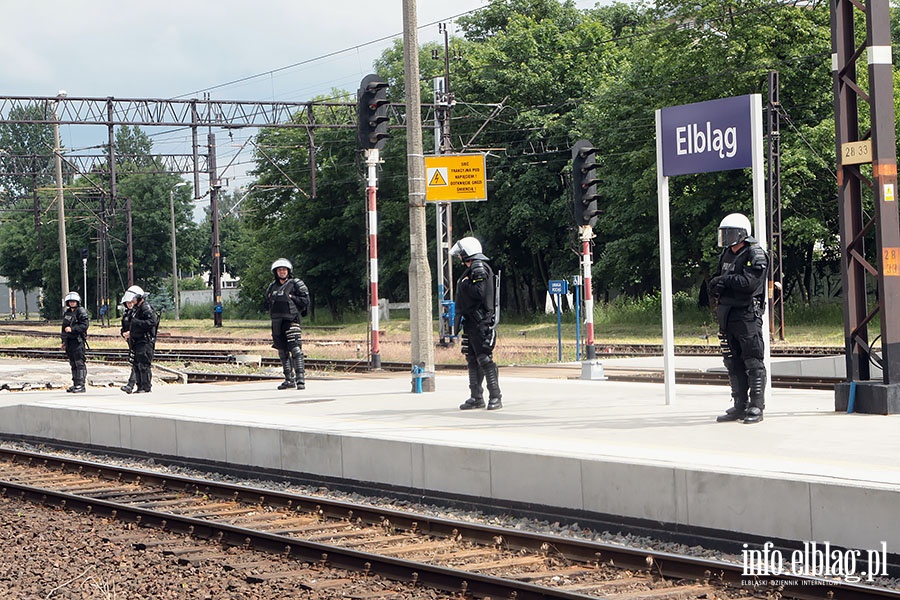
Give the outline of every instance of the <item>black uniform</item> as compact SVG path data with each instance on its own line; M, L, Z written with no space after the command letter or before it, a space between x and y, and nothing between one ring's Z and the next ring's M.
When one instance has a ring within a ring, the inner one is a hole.
M128 359L131 366L130 376L126 385L121 388L124 392L131 393L135 386L137 379L137 373L135 367L134 353L132 341L128 338L127 342L129 350L129 354ZM131 321L135 310L126 306L123 312L120 330L120 335L127 331L130 331Z
M67 306L62 319L61 336L63 346L70 364L73 384L67 391L72 392L84 392L86 380L86 336L89 325L89 314L79 303L74 308ZM67 326L71 328L71 332L66 331Z
M473 259L456 284L456 303L457 318L461 321L463 336L462 351L466 357L471 397L460 408L480 408L484 406L482 381L486 382L489 394L489 409L502 407L497 367L493 360L492 355L496 340L495 323L495 280L493 272L487 262L482 259Z
M305 372L302 342L301 317L307 315L310 301L308 288L302 280L290 277L283 283L277 279L268 286L265 297L265 303L270 315L273 345L278 351L285 379L278 389L293 387L300 390L305 389Z
M764 362L764 341L762 328L767 277L768 256L753 237L746 237L744 246L736 253L727 247L721 254L716 274L709 282L710 295L717 299L717 313L720 343L731 386L734 405L725 415L718 417L720 421L743 419L751 423L762 420L766 374Z
M131 346L134 353L134 362L133 367L136 373L137 392L151 392L152 378L151 364L154 352L155 340L158 324L158 319L153 309L147 300L143 298L140 303L135 305L130 325L130 336Z

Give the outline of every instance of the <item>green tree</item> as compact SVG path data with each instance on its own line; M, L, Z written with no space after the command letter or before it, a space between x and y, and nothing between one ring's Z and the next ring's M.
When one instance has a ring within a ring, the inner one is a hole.
M605 212L600 218L598 245L600 279L609 287L640 295L650 292L659 286L658 268L648 269L648 252L657 257L654 111L659 108L752 93L766 94L767 73L772 70L780 72L780 97L793 126L782 129L781 145L784 152L783 199L787 228L799 210L822 226L804 226L802 235L785 235L785 255L804 254L815 242L809 234L819 237L833 220L826 190L834 185L824 158L834 153L826 146L810 147L806 132L818 143L824 140L813 132L824 128L832 113L828 6L823 3L798 5L749 0L702 4L677 0L659 2L648 13L651 17L632 39L628 60L615 82L593 101L598 116L591 134L603 149ZM669 182L673 241L673 274L680 289L696 286L715 264L715 228L725 213L737 211L750 213L752 206L749 170L675 177ZM803 175L796 183L784 175ZM791 278L803 271L792 270Z
M308 285L315 305L323 306L338 318L346 309L365 306L366 241L365 228L365 195L356 160L356 131L321 128L314 133L317 148L316 175L316 196L312 198L309 173L308 137L305 131L287 129L262 131L256 141L256 189L243 200L242 210L247 229L239 246L245 250L239 264L246 274L242 279L241 301L255 307L260 305L263 293L272 278L269 267L276 258L285 257L293 263L295 276L302 278ZM325 110L315 116L317 123L329 124L331 117ZM379 203L390 197L383 186L379 188ZM349 101L349 95L337 92L333 95L343 101ZM387 220L386 229L392 228Z
M132 227L132 247L134 282L149 290L167 289L162 285L170 280L172 267L170 193L174 200L178 270L192 271L199 268L199 227L193 220L193 206L189 187L175 187L183 181L177 176L163 172L161 161L153 156L152 139L138 127L122 126L115 131L115 147L117 182L115 198L109 198L108 166L99 166L96 173L84 174L74 182L81 191L73 191L84 215L82 225L75 223L70 234L72 247L91 247L91 240L97 239L96 228L104 221L109 227L110 292L117 300L128 286L127 209L130 203ZM89 280L95 277L94 263L89 263ZM109 212L104 217L100 210L102 199Z
M53 131L50 125L23 124L0 125L0 173L0 201L0 274L8 279L10 287L27 292L42 287L43 262L45 257L45 234L42 221L43 207L49 205L51 192L46 189L53 180ZM8 118L12 120L38 120L46 118L50 107L41 105L32 105L12 109Z
M614 36L605 22L575 8L573 3L553 0L516 0L509 2L495 2L483 10L459 20L469 44L466 48L460 76L456 78L456 95L460 102L494 104L503 101L503 108L476 139L477 146L504 149L492 155L487 169L493 181L486 204L467 207L467 225L455 230L478 235L497 266L507 272L508 302L516 311L529 312L542 308L547 280L578 273L571 194L568 188L572 144L587 134L586 118L594 118L594 107L582 107L582 99L600 93L610 85L623 60L623 49L603 42ZM476 130L482 123L470 121L466 133Z

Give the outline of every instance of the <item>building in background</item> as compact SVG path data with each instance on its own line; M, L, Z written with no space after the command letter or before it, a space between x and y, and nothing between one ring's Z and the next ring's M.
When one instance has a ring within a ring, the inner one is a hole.
M233 277L230 273L223 271L221 277L221 290L223 303L237 302L240 289L240 278ZM204 290L198 290L180 291L180 307L191 305L205 304L207 303L212 304L213 300L211 293L212 285L208 282L208 289ZM210 272L206 271L200 275L204 281L210 282L211 276Z
M27 311L29 317L35 318L39 317L41 289L30 290L26 298L25 294L20 290L11 290L8 285L7 279L0 276L0 315L3 318L24 318Z

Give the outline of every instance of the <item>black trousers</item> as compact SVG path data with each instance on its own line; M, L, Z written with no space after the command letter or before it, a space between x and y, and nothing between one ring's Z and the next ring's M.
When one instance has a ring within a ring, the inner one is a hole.
M67 340L65 348L66 354L69 361L74 386L84 385L86 376L86 362L85 343L80 339L75 340Z
M133 368L137 376L137 389L141 390L150 391L152 384L152 372L151 367L154 351L154 343L150 340L133 340L134 358Z

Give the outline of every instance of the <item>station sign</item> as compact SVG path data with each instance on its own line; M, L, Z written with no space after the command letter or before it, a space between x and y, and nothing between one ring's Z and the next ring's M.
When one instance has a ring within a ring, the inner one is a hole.
M663 175L667 177L679 175L747 168L752 166L752 136L751 115L753 107L751 96L747 95L660 109L660 123Z
M442 155L425 156L426 186L426 192L425 201L430 202L487 201L486 186L485 154L448 154Z
M548 283L548 289L550 294L559 295L568 294L568 284L567 280L550 280Z

